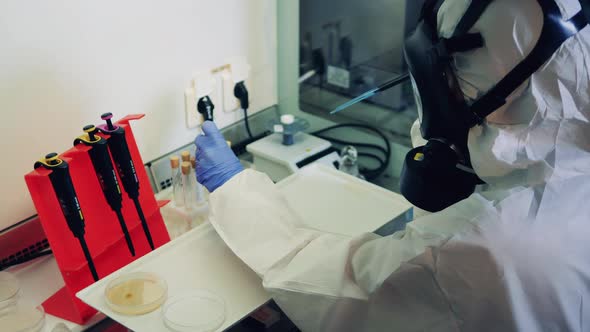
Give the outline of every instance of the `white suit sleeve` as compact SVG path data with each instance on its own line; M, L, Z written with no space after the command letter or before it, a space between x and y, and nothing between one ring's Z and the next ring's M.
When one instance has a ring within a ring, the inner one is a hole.
M459 230L471 225L470 211L481 210L473 208L473 204L482 204L483 200L468 201L464 208L459 207L453 210L453 216L432 218L428 216L408 225L405 232L385 238L372 234L350 237L317 231L306 227L284 199L266 175L248 170L235 177L211 195L211 222L233 252L262 277L265 288L271 292L275 300L296 324L305 331L371 331L384 319L392 326L399 325L407 328L411 324L426 328L435 321L440 328L443 321L451 327L453 319L444 293L438 288L430 270L408 263L421 254L431 258L426 251L426 247L439 245ZM402 270L395 287L389 287L383 294L383 287L386 280L391 280L392 272ZM430 312L429 319L416 321L415 313L421 315L425 312ZM395 315L390 310L397 304L389 303L393 299L400 307ZM396 293L393 297L383 296L394 288ZM423 298L416 298L416 294L420 294Z

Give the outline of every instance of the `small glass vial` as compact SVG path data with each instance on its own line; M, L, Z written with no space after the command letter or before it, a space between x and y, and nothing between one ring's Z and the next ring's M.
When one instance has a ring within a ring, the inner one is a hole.
M184 194L183 189L182 176L180 168L180 160L178 156L174 156L170 158L170 162L172 170L172 175L173 197L173 201L176 206L184 206Z
M194 187L191 180L191 165L189 161L183 161L181 165L182 176L182 180L184 196L184 206L187 211L192 211L195 204L195 200Z
M339 170L346 173L359 178L364 179L364 177L360 173L358 165L358 154L357 149L351 146L347 146L341 151L341 156Z
M199 183L198 183L196 175L196 159L195 157L191 157L191 169L192 167L190 178L192 185L194 189L195 198L195 202L197 206L200 206L206 203L207 200L206 191L205 187Z

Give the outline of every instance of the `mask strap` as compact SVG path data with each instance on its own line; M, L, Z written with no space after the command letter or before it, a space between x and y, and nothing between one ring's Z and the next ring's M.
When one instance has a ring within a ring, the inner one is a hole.
M456 37L467 33L475 24L493 0L472 0L466 12L462 18L459 22L453 34L454 37Z
M480 48L484 46L484 41L482 36L478 33L469 33L450 38L449 39L441 38L439 43L437 44L437 48L444 47L444 50L439 50L439 55L448 55L459 52L466 52L475 49Z
M422 8L420 17L420 21L423 20L432 26L436 28L438 24L437 20L438 12L445 0L426 0Z
M486 117L505 104L508 97L520 86L525 82L550 59L566 40L573 36L583 29L588 23L582 10L571 19L567 21L562 20L561 12L553 0L537 0L543 9L544 17L544 24L539 40L529 55L520 63L492 89L482 97L475 102L470 108L476 118L474 125L481 124Z

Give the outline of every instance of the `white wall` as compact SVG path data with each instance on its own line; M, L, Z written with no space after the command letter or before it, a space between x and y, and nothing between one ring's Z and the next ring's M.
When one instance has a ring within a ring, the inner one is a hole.
M85 124L100 122L100 113L113 111L116 119L130 113L146 113L147 117L135 125L134 129L143 158L147 161L191 141L197 132L185 128L183 93L195 71L223 65L226 58L245 54L253 67L250 88L253 112L277 104L277 73L276 0L255 0L93 1L59 0L47 1L3 0L0 4L0 128L1 136L0 153L4 158L0 180L0 230L35 213L23 176L32 169L34 161L48 152L66 150ZM236 114L222 115L221 120L226 125L241 118Z

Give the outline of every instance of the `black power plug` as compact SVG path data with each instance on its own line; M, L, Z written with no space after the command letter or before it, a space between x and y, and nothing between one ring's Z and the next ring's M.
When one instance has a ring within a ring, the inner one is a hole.
M249 94L244 82L245 81L242 81L238 83L237 82L234 88L234 96L238 99L240 100L240 104L241 108L245 110L249 108Z
M198 112L203 116L205 121L212 121L214 120L213 116L213 112L215 107L211 100L208 96L204 96L198 100L197 107Z
M248 119L248 115L247 111L249 106L249 94L244 82L244 81L236 83L234 90L234 96L240 101L240 105L244 112L244 122L248 136L251 140L253 137L250 128Z

